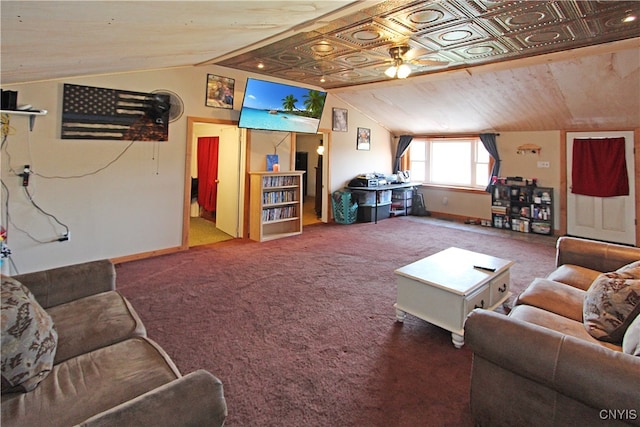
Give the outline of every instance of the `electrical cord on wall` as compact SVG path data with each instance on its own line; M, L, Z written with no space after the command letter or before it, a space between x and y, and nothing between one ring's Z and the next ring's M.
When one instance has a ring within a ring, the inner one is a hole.
M63 223L54 215L47 212L37 204L28 188L27 184L22 185L28 200L39 212L53 220L66 230L60 237L48 240L38 239L25 230L17 226L12 220L9 213L9 206L10 190L3 180L0 179L2 186L3 193L6 193L6 197L3 197L4 201L4 215L2 219L2 226L6 229L7 238L4 240L8 240L9 234L9 224L15 229L21 232L34 241L38 243L45 243L60 242L69 240L70 234L69 227ZM2 141L0 145L0 149L5 153L8 164L9 172L24 179L28 184L28 176L35 173L26 166L24 172L18 173L11 165L11 155L7 148L7 141L8 135L13 134L14 130L10 125L10 120L7 114L2 114L1 123Z
M134 138L124 149L123 151L119 153L116 157L103 166L91 172L84 173L84 174L65 176L52 176L41 174L32 170L32 173L37 176L46 179L76 179L98 174L100 172L106 169L119 160L130 148L136 141Z
M69 227L60 221L59 221L57 217L43 210L34 200L28 189L29 188L25 186L23 188L29 200L32 204L38 211L54 220L57 223L65 229L64 236L68 236L69 234Z
M15 129L10 126L10 116L2 113L1 124L2 142L0 148L6 155L9 172L24 179L23 189L29 201L37 211L53 220L59 225L64 228L64 233L58 235L59 237L47 240L38 239L27 231L16 225L12 220L9 214L9 189L2 180L2 188L6 192L5 207L5 218L3 218L3 223L8 231L9 224L16 230L26 235L30 239L41 244L66 241L70 239L70 231L68 226L62 222L54 215L46 211L37 204L28 188L28 179L29 175L34 175L44 179L78 179L97 174L105 170L122 158L127 151L138 141L138 134L133 138L124 149L111 160L104 165L92 171L80 174L64 176L62 175L48 175L39 173L25 165L25 170L19 173L11 166L12 161L10 152L7 148L7 136L15 134ZM153 158L158 160L158 169L160 152L159 147L154 146ZM29 151L28 159L32 158L30 151L30 139L26 143Z

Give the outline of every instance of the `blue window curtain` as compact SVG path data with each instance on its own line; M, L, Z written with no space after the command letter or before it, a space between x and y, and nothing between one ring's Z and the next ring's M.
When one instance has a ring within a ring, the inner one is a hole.
M392 172L393 173L399 172L401 165L401 158L405 153L409 147L410 144L414 136L407 135L400 136L394 161Z
M490 192L492 183L493 177L500 177L500 161L496 140L496 133L486 133L484 134L480 134L479 137L484 146L487 151L494 159L494 163L489 181L485 191Z

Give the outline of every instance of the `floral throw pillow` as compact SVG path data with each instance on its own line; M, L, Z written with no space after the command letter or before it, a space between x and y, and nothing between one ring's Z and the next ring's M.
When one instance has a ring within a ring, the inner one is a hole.
M32 391L48 374L52 368L57 346L58 337L52 320L48 313L40 306L28 288L13 278L3 276L1 280L1 355L2 393Z
M640 314L640 260L621 268L614 272L603 273L596 278L586 293L583 308L583 323L588 332L595 338L600 340L620 344L628 326Z

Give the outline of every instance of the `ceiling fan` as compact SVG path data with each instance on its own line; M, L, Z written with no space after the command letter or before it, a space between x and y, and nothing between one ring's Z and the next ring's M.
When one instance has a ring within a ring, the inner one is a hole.
M409 76L412 70L410 64L414 64L424 66L436 66L448 64L446 63L448 62L429 59L420 59L420 55L423 55L427 52L422 52L418 49L412 49L408 44L403 44L399 45L393 46L389 49L389 54L391 58L392 64L384 73L389 77L403 79Z

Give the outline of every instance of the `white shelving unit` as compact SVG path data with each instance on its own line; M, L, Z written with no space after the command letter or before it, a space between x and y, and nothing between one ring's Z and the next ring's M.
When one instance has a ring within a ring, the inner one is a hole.
M264 172L251 172L250 193L250 230L249 235L250 239L260 242L302 234L302 197L301 184L304 171L270 172Z
M0 114L4 114L22 116L29 116L29 130L32 131L34 127L35 123L35 118L38 116L43 116L47 114L47 110L29 110L25 111L21 110L0 110Z

